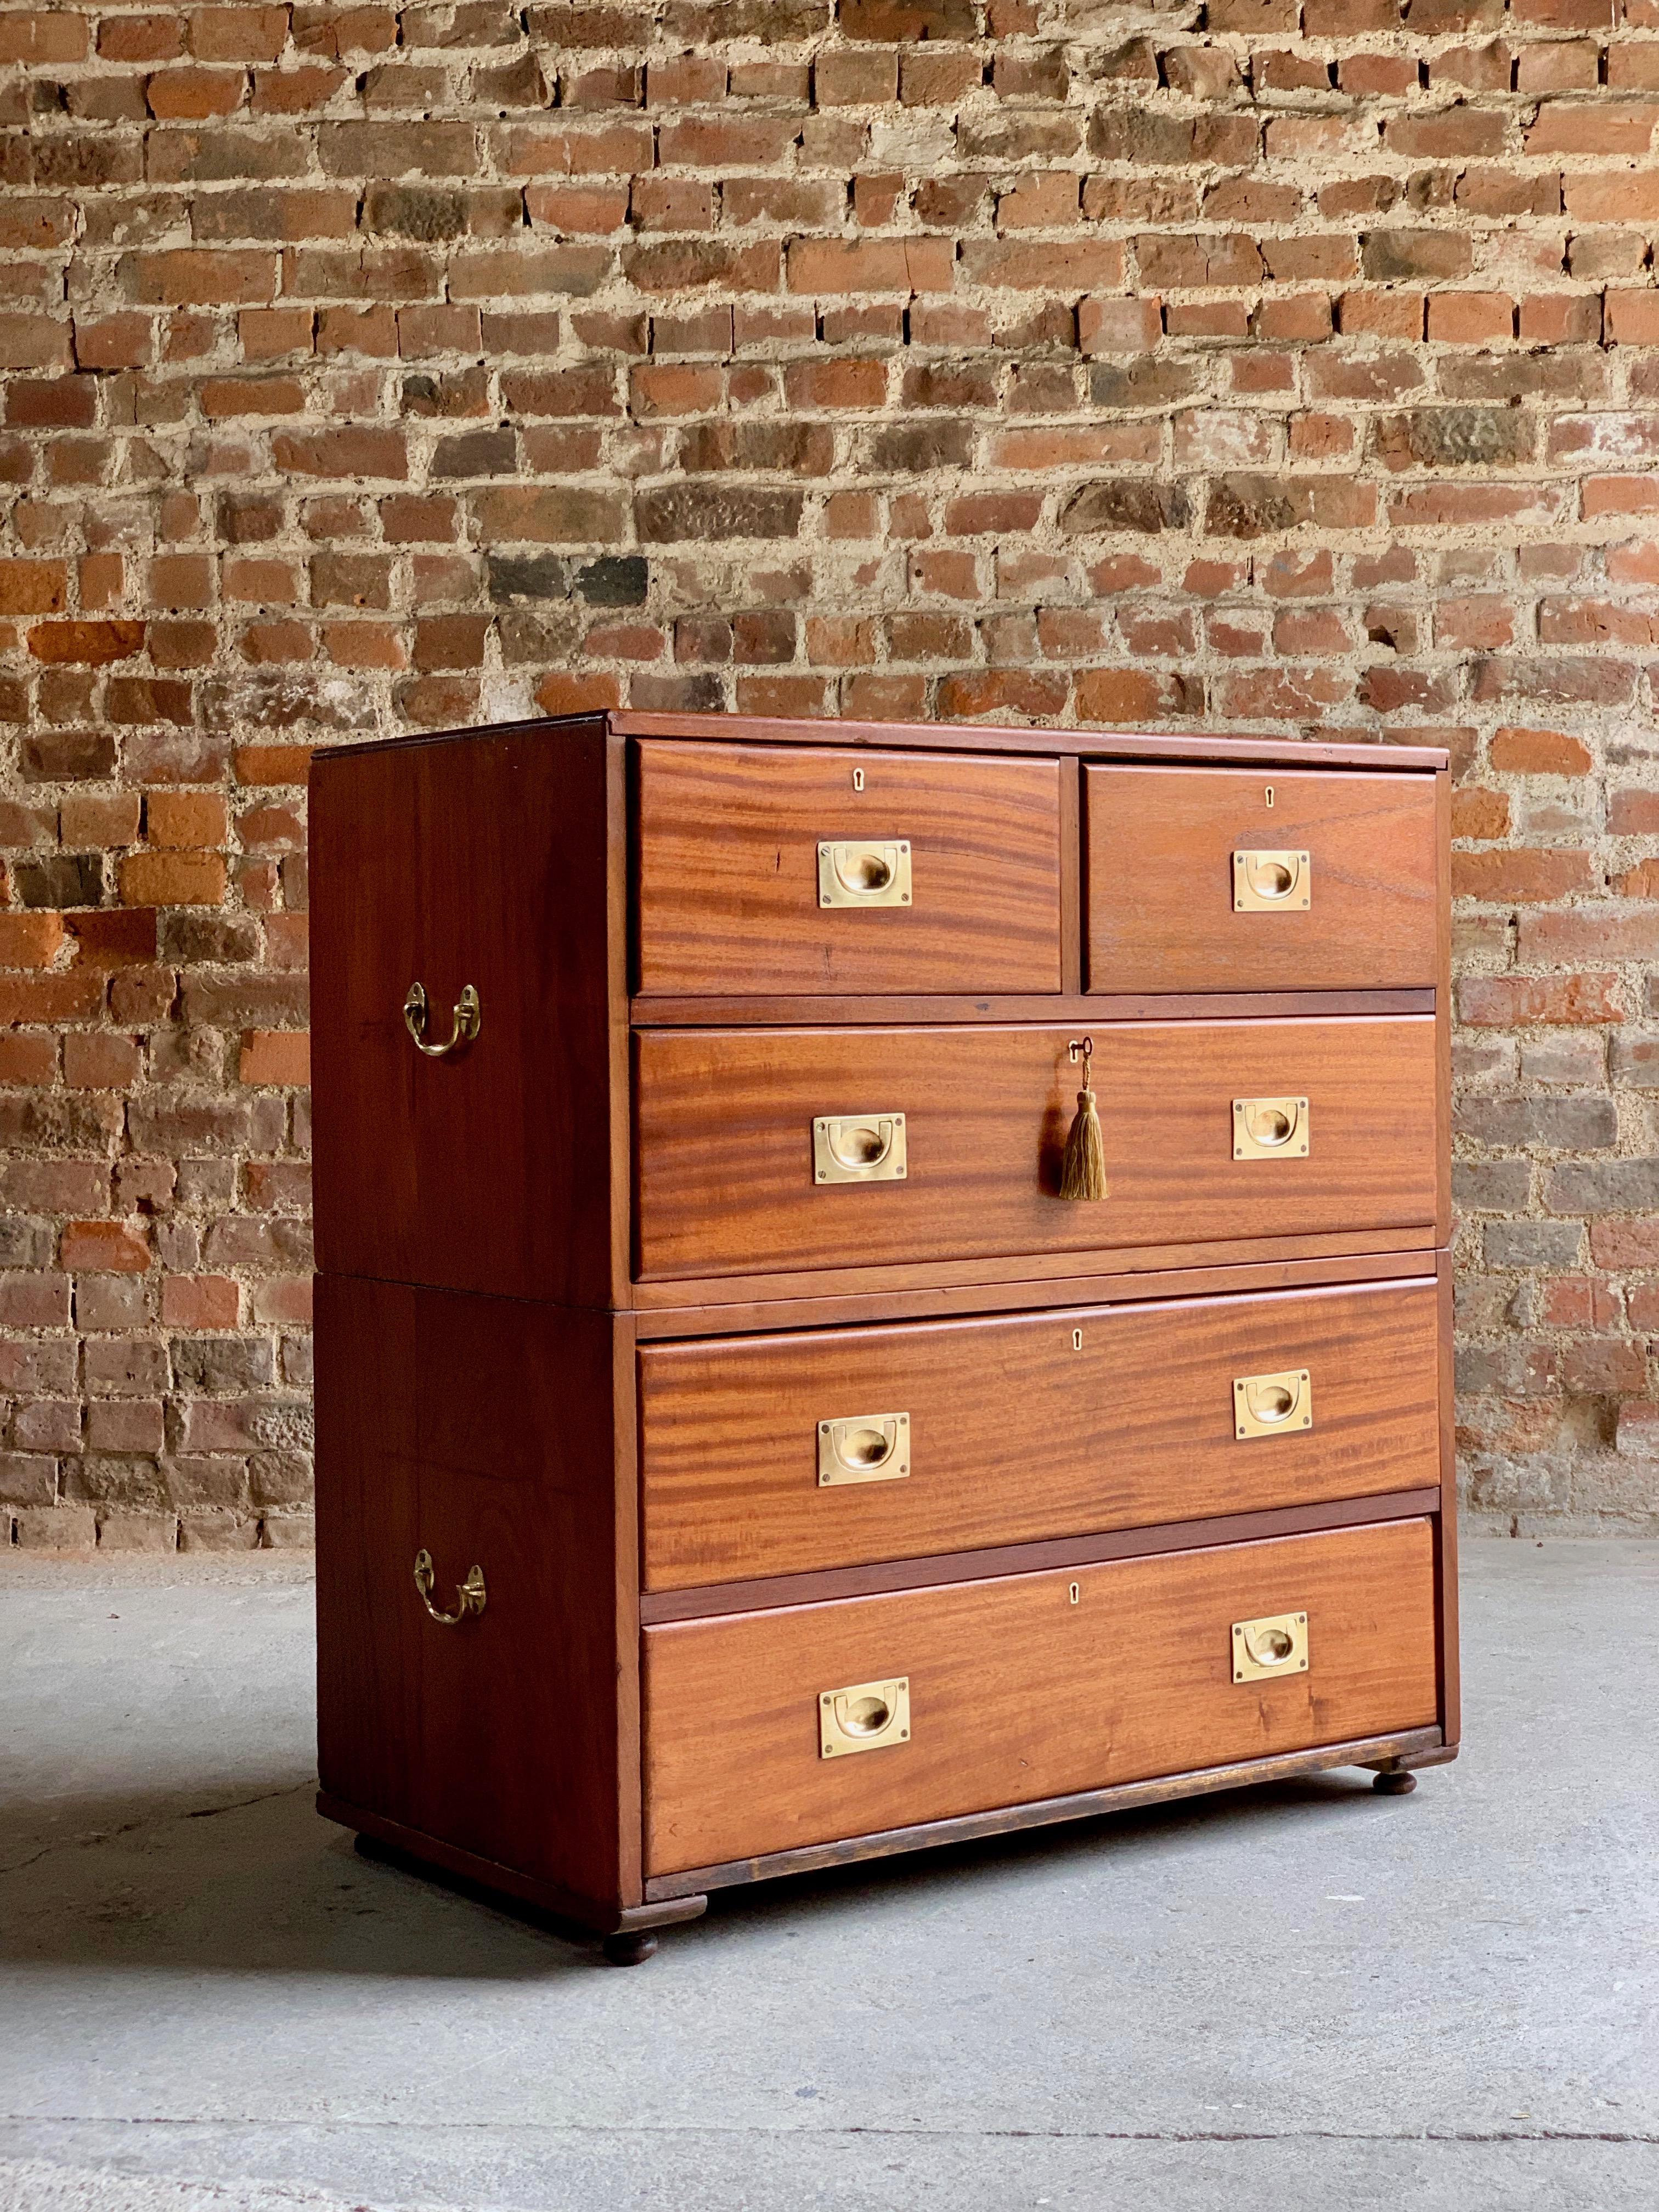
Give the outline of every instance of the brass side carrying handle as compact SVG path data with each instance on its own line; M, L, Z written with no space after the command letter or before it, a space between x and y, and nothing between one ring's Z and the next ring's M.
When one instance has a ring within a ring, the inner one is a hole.
M1237 849L1232 855L1235 911L1308 910L1310 904L1311 877L1310 856L1306 851Z
M425 1040L429 1012L428 998L423 985L417 980L412 983L404 1002L403 1014L406 1028L417 1049L426 1057L442 1057L463 1048L478 1036L481 1027L481 1004L476 988L466 984L454 1006L452 1036L446 1043L431 1043Z
M814 1118L812 1131L814 1182L819 1184L898 1180L907 1176L907 1150L904 1114L874 1114Z
M821 1757L842 1756L896 1746L910 1739L909 1684L908 1676L854 1685L819 1693L818 1708Z
M453 1613L446 1613L433 1603L431 1594L434 1580L434 1568L429 1553L423 1548L417 1552L414 1564L413 1578L426 1609L432 1620L444 1626L459 1625L469 1614L482 1615L485 1607L486 1593L483 1571L477 1564L472 1565L465 1581L457 1586L457 1609Z
M817 1480L820 1487L903 1479L909 1474L909 1414L906 1412L856 1416L820 1422L817 1426Z
M1232 1680L1237 1683L1308 1671L1309 1662L1308 1618L1304 1611L1234 1623L1231 1629Z
M817 846L819 903L823 908L902 907L912 903L911 848L908 841L821 841Z

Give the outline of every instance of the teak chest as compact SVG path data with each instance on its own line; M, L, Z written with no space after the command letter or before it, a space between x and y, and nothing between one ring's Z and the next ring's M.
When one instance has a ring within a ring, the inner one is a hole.
M593 1927L627 1960L720 1885L1325 1767L1369 1766L1389 1790L1454 1753L1458 1735L1449 1277L1447 756L1431 749L611 713L321 752L312 768L321 1808L364 1837ZM1062 1197L1061 1158L1083 1088L1093 1090L1104 1195Z

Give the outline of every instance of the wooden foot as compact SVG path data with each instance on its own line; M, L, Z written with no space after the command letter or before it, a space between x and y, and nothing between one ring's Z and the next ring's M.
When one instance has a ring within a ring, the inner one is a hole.
M1385 1771L1375 1772L1372 1787L1375 1792L1384 1795L1405 1795L1414 1791L1418 1785L1415 1774L1407 1771Z
M631 1966L642 1963L658 1949L658 1938L654 1931L618 1931L605 1937L602 1947L605 1958L609 1964L618 1966Z

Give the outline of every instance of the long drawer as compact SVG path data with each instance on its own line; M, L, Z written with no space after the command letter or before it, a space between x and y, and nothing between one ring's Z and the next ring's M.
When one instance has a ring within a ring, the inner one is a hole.
M1060 781L1057 762L854 748L645 742L638 746L637 966L641 992L696 994L1056 991L1060 984Z
M636 1036L636 1276L647 1279L1169 1245L1431 1225L1436 1217L1435 1039L1429 1016L1308 1020L1119 1024L1093 1033L1109 1195L1101 1203L1058 1198L1060 1154L1077 1093L1067 1030L1043 1026L644 1031Z
M1432 1280L1408 1280L1337 1289L1198 1298L975 1319L646 1346L639 1354L643 1583L660 1591L1407 1490L1439 1483L1437 1301Z
M1084 776L1088 889L1088 988L1117 993L1424 987L1437 981L1437 777L1417 773L1090 765Z
M1437 1711L1433 1537L1429 1522L1414 1521L647 1629L643 1635L647 1874L659 1875L1151 1778L1433 1724Z

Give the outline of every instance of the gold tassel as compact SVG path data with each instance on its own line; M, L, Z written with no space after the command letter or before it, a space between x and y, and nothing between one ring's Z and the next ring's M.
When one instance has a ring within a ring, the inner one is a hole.
M1109 1195L1104 1167L1103 1134L1091 1082L1091 1041L1085 1040L1082 1050L1085 1086L1078 1094L1078 1108L1065 1143L1059 1195L1062 1200L1098 1201Z

